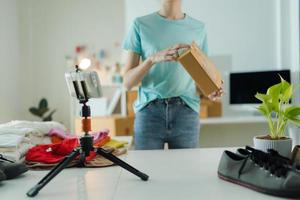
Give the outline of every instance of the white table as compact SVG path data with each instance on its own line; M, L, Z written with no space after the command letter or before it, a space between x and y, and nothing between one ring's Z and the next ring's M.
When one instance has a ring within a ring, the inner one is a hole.
M140 170L148 174L150 177L149 181L145 182L128 172L116 166L112 167L92 169L81 169L75 168L65 170L44 187L34 199L76 200L153 200L189 200L210 199L215 200L219 199L242 200L258 200L277 199L277 198L252 191L237 185L220 180L217 176L217 168L220 157L224 149L218 148L213 148L209 149L178 150L136 151L129 151L128 155L121 157ZM21 177L14 180L6 181L0 183L0 194L1 200L13 200L32 199L26 197L25 193L31 187L47 173L47 171L30 171Z

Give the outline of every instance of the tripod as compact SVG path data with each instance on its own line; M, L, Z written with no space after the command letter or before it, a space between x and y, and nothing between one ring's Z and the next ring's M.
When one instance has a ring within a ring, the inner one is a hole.
M80 81L83 93L83 95L80 93L78 83L75 81L73 81L73 86L74 86L77 97L83 105L82 106L82 129L84 133L84 136L80 138L80 146L76 148L58 164L44 177L33 187L27 192L27 196L32 197L36 196L41 189L46 185L58 174L67 167L70 162L74 160L77 156L81 156L79 158L78 167L85 167L85 160L87 156L89 156L90 152L93 151L123 168L134 174L139 177L144 181L148 180L149 176L139 171L130 165L118 158L110 152L102 148L93 148L93 136L89 135L89 133L91 130L91 117L90 119L91 114L90 107L86 104L88 101L88 94L86 85L84 81Z

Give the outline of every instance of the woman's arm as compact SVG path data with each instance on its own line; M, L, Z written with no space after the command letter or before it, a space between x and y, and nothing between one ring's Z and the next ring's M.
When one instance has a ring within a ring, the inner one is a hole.
M145 62L140 63L140 55L137 54L137 53L130 51L127 54L127 60L124 71L124 86L129 90L133 87L137 85L142 80L153 64L153 62L149 58L144 61Z
M129 90L133 87L139 84L154 64L165 61L176 61L177 57L179 56L178 54L178 50L184 48L188 48L191 46L184 44L179 44L174 46L167 49L161 51L149 57L141 63L140 62L140 55L131 51L128 51L127 55L127 59L124 71L124 86Z

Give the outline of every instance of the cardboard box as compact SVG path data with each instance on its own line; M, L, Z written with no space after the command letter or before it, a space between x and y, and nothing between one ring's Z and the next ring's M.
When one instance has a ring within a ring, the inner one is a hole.
M222 115L222 102L220 101L210 101L209 99L203 98L201 99L200 114L200 118L201 116L201 112L203 112L202 109L206 109L206 117L221 117ZM206 118L205 117L204 113L202 113L202 118Z
M99 131L103 129L109 129L110 131L109 135L112 136L124 136L133 135L134 129L134 117L132 117L126 116L126 117L119 115L111 115L113 116L103 117L93 117L92 120L92 131L94 132ZM79 117L75 119L75 131L77 135L82 135L81 126L81 118Z
M126 97L127 115L130 116L135 116L134 109L133 110L133 105L135 101L137 98L137 91L127 91Z
M200 108L199 117L202 118L207 118L208 116L208 106L206 105L201 104Z
M222 85L222 80L220 72L218 70L215 65L202 51L197 45L196 43L193 43L190 49L183 53L178 59L178 60L183 66L187 71L196 83L199 88L204 95L207 96L216 91L220 89Z
M222 115L222 103L218 101L214 101L216 102L212 102L212 103L208 108L208 117L221 117Z

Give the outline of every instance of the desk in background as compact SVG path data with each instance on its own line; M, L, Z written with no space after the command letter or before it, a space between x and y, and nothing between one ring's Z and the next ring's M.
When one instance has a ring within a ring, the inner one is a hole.
M199 119L201 124L200 143L200 147L219 147L228 146L232 147L237 146L243 146L247 145L252 144L252 138L257 135L261 135L266 134L268 130L267 123L264 117L258 116L245 116L243 117L237 116L233 117L218 117L202 119ZM96 131L105 128L109 128L112 136L125 136L132 135L133 131L133 124L134 116L125 116L115 115L110 117L92 117L92 130ZM75 125L75 132L77 133L81 132L81 118L76 118Z

